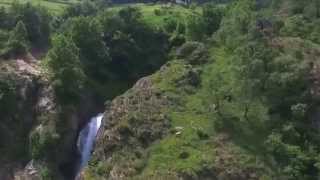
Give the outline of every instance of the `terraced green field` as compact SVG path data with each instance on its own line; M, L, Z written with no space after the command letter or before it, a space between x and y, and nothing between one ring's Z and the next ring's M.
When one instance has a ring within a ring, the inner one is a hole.
M47 8L51 11L57 13L61 12L63 9L64 8L71 4L77 3L80 1L76 0L70 0L66 1L60 0L14 0L0 0L0 6L4 7L8 7L14 2L25 3L29 2L33 4L34 5L38 5L43 6Z

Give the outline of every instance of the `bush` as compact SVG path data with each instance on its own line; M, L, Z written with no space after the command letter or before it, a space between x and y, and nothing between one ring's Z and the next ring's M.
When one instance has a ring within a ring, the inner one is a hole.
M307 109L307 105L305 104L298 103L298 104L291 106L291 109L293 116L294 117L299 120L305 118Z
M272 133L268 138L266 142L266 146L268 151L273 154L273 155L278 163L283 167L283 173L290 179L305 179L309 176L311 176L311 174L306 174L304 173L309 171L308 168L314 168L311 166L315 166L314 161L315 160L308 155L311 155L307 152L302 151L302 149L298 146L287 144L283 142L282 135L278 133Z
M3 76L3 78L1 73L0 75L0 112L2 116L5 116L10 114L15 111L16 107L16 97L17 99L16 91L16 87L15 82L16 81L12 80L6 76Z
M178 47L182 45L186 42L185 36L181 34L175 34L171 36L169 40L170 42L170 46L173 47Z
M206 63L208 60L208 52L204 44L203 43L195 42L187 42L178 49L176 54L177 58L179 58L183 59L189 63L193 65L198 65Z
M204 6L202 10L202 17L204 22L204 26L206 35L210 36L219 29L222 18L224 14L224 9L211 4L207 4L209 5Z
M305 18L304 17L300 15L296 15L289 18L288 19L285 23L285 25L281 30L281 35L286 35L296 37L306 37L306 36L310 30L309 27L311 26L307 26L307 22Z
M167 33L172 33L176 31L177 29L178 23L177 19L170 17L171 18L167 18L165 19L164 28Z
M49 168L45 167L41 167L40 171L40 175L42 180L52 180L53 178L52 173Z
M191 16L187 18L189 19L188 20L186 30L186 34L188 38L189 39L193 41L201 41L205 39L206 35L205 22L203 18L201 17L195 16Z
M30 153L32 158L35 159L54 158L55 152L55 150L57 147L59 136L59 135L53 132L47 127L39 126L38 128L33 131L30 135L30 141L29 139L30 149Z
M188 42L184 44L177 50L177 57L180 58L185 58L192 54L200 45L201 47L201 43L197 42Z
M156 9L155 8L154 13L156 16L161 16L163 14L161 10L162 9Z

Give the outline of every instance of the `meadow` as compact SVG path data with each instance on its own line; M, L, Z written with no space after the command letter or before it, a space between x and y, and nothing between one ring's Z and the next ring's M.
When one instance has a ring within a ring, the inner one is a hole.
M29 2L34 5L38 5L43 6L47 8L52 12L57 13L61 12L64 8L72 4L78 3L80 1L76 0L63 1L61 0L0 0L0 7L9 7L12 3L17 2L21 3L25 3Z
M200 14L200 7L195 7L192 11L190 8L186 8L182 6L179 6L171 4L150 4L136 3L134 4L113 5L109 8L111 12L112 11L116 12L123 8L130 6L136 7L140 9L142 13L144 20L148 23L155 25L162 25L166 20L166 19L174 17L178 20L184 21L191 15ZM70 0L66 1L60 0L0 0L0 7L4 7L6 8L10 6L13 2L25 3L29 2L34 5L38 5L47 8L51 12L58 14L62 12L64 8L73 4L79 3L79 0Z
M168 3L169 4L153 3L146 4L144 3L136 3L132 4L114 5L110 7L109 6L109 11L113 12L117 12L122 9L128 7L135 7L139 9L142 15L142 17L143 21L150 25L154 27L163 28L167 25L169 26L174 24L176 23L186 25L188 18L197 16L200 16L202 12L200 7L186 7L174 4Z

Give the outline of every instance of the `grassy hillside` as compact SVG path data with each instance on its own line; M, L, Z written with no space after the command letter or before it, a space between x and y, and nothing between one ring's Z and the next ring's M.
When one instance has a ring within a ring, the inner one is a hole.
M138 4L122 5L117 5L110 7L110 10L114 12L122 9L128 7L135 7L140 9L141 10L143 19L148 23L154 25L161 25L167 20L170 18L182 19L184 22L188 16L195 15L199 15L201 12L199 7L195 7L194 9L187 8L182 6L176 5L170 4L172 5L164 4L148 4L136 3Z
M222 71L227 72L229 68L227 62L230 57L223 49L211 49L211 53L208 64L204 64L200 66L191 66L186 63L186 59L179 59L171 62L168 69L155 75L154 79L156 86L168 96L174 98L177 104L167 109L167 112L172 124L172 131L177 133L163 138L160 142L151 146L146 167L142 173L142 179L149 179L146 177L163 177L167 174L173 173L182 174L186 177L195 178L201 178L201 174L210 169L214 169L216 173L229 179L233 176L241 175L250 177L250 171L254 171L256 175L267 174L268 169L260 158L237 142L233 141L231 134L216 131L218 125L219 117L214 111L214 104L211 104L214 99L212 89L214 86L218 87L218 84L212 84L213 78L218 76ZM200 84L195 86L190 83L192 76L190 72L197 73L197 69L203 69L198 78ZM237 105L234 105L234 111L241 111ZM227 169L231 172L231 176L223 173ZM226 80L231 78L231 75L226 74ZM256 148L258 153L258 147L256 143L252 146ZM247 142L254 143L248 137Z
M80 2L77 0L68 0L70 1L54 0L49 1L47 0L16 0L16 2L22 3L26 3L29 2L33 4L34 5L38 5L43 6L49 9L50 11L55 12L61 12L63 9L64 8L71 4L74 4ZM14 1L12 0L0 0L0 6L7 7L9 7Z

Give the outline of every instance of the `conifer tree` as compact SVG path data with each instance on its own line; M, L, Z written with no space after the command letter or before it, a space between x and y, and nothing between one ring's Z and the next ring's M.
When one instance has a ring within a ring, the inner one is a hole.
M26 28L23 22L19 20L15 27L10 33L10 36L8 42L8 46L10 54L17 55L26 53L28 49L27 32Z

